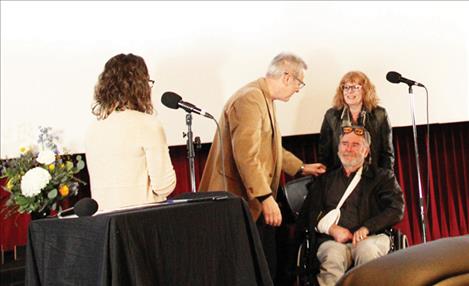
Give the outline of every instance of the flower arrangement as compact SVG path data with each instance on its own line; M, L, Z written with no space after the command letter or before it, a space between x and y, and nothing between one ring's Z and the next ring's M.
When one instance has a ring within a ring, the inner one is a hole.
M77 195L79 184L86 184L74 176L85 167L84 162L79 154L74 161L72 156L67 154L59 155L57 144L58 136L53 135L51 127L39 127L40 132L37 146L27 147L22 147L20 150L21 154L18 158L8 159L2 162L0 177L7 180L6 186L2 186L5 190L11 193L9 198L5 203L10 214L16 211L22 213L60 211L62 207L59 202L70 197Z

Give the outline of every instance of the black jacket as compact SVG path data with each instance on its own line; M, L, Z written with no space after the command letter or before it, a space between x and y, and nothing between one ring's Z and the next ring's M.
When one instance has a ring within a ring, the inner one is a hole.
M371 111L366 111L366 118L365 122L359 122L361 126L363 124L370 134L371 138L371 164L375 167L385 168L391 170L394 168L394 151L392 139L392 129L385 109L379 106ZM320 137L318 153L319 162L325 164L329 170L339 168L341 164L337 154L342 122L341 117L343 109L330 108L324 116L320 133Z
M380 168L375 168L367 166L364 170L360 181L356 188L360 188L359 209L359 213L360 225L368 228L370 235L380 233L401 221L404 214L404 196L393 172L389 170ZM303 227L309 227L312 231L322 216L326 214L329 210L325 209L324 204L326 193L327 185L331 183L331 178L338 172L343 172L340 168L319 177L309 187L309 192L302 209L298 223L303 223Z

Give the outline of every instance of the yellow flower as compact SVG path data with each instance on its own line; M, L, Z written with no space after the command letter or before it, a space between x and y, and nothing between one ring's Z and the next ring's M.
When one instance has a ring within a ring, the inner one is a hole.
M7 185L6 186L8 190L11 190L13 188L13 184L11 180L8 180Z
M25 153L27 153L30 149L27 147L24 146L20 147L20 152L24 154Z
M59 192L63 198L64 197L67 196L69 193L69 187L67 185L63 185L59 188Z
M50 164L48 167L50 171L54 171L55 167L55 165L54 164Z

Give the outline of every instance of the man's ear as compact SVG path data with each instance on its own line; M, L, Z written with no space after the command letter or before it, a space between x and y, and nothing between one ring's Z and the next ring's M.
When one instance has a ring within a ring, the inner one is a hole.
M288 82L290 78L290 75L286 73L283 73L281 77L282 83L286 86L288 86Z
M369 154L370 150L370 147L364 147L366 148L365 151L364 155L365 159Z

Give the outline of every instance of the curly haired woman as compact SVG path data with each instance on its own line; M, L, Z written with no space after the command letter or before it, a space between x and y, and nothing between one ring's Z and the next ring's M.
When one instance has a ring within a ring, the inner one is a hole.
M164 131L160 121L153 114L154 110L151 100L151 88L154 82L149 76L147 67L143 58L132 54L119 54L108 60L96 84L92 112L99 119L89 127L86 136L86 156L90 178L92 197L98 202L100 210L111 210L123 207L165 200L168 195L174 190L176 183L176 175L171 161Z

